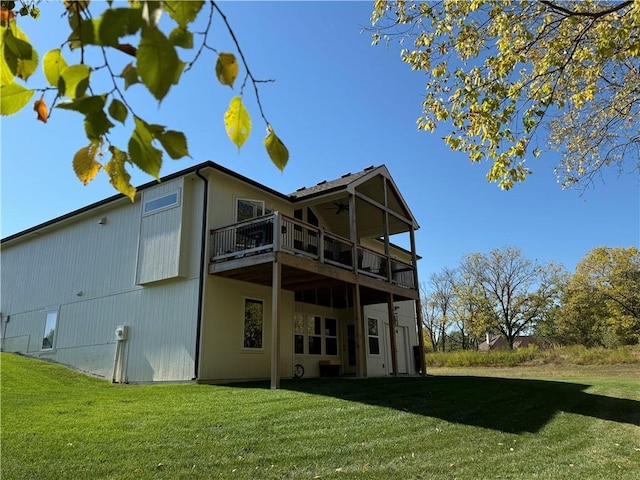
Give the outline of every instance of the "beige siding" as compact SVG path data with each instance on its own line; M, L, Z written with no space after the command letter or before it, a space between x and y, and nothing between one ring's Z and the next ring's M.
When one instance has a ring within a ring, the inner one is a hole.
M338 353L337 357L323 354L319 355L304 353L306 354L294 354L294 364L301 364L304 368L304 377L316 377L320 376L319 361L339 359L344 367L347 361L346 323L353 323L353 309L336 309L317 305L305 304L297 302L295 305L295 311L306 316L318 316L322 318L331 318L337 320L338 348ZM294 352L293 332L292 335L292 340L289 348Z
M208 280L202 338L203 346L200 379L204 381L230 381L242 379L265 379L270 377L271 331L271 288L248 283L211 276ZM291 378L293 367L292 353L293 349L292 323L293 315L293 293L284 291L281 297L280 340L280 376ZM244 298L263 300L264 311L263 334L263 348L259 350L243 349L244 321Z
M210 205L209 214L210 228L220 228L235 223L235 215L236 201L241 198L246 199L261 200L265 201L265 210L276 211L292 216L294 211L288 202L277 196L271 195L263 190L258 189L236 179L223 174L219 172L214 172L210 177L211 184L210 191Z

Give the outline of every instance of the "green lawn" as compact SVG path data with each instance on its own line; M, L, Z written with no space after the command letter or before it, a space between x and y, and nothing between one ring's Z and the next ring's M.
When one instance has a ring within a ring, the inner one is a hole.
M2 354L1 479L278 479L375 478L388 479L635 479L640 471L640 377L633 367L573 367L562 371L552 366L510 369L431 370L432 375L424 378L283 380L281 390L271 391L266 384L215 386L188 384L139 385L116 385L76 373L63 367L9 354Z

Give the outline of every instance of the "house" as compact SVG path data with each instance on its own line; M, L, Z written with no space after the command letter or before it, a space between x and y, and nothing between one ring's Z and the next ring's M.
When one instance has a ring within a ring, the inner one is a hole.
M297 365L302 365L306 377L319 376L324 365L342 374L360 377L425 372L422 340L415 240L416 221L385 166L373 167L285 195L216 164L208 161L139 187L134 203L120 194L3 239L2 243L1 350L48 359L119 382L182 381L221 383L268 378L276 389L281 378L291 378ZM405 249L396 245L395 239L405 240Z
M509 341L503 336L490 336L487 332L485 341L479 344L478 349L480 351L506 350L509 349ZM538 347L542 346L542 342L534 336L517 336L514 340L513 347L514 349L521 348L525 348L533 345Z

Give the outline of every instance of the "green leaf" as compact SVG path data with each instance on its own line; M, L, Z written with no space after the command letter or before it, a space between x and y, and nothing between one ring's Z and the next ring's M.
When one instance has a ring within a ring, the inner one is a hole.
M61 53L61 49L53 49L46 53L43 58L43 71L48 83L52 86L57 87L61 73L68 65Z
M170 157L175 160L179 159L186 156L190 157L188 150L186 137L182 132L174 131L167 131L157 135L156 137Z
M157 100L162 100L168 92L171 86L176 80L181 70L181 63L172 44L158 28L150 26L143 28L140 43L137 52L137 68L140 78Z
M233 84L238 74L238 64L235 55L231 53L223 53L225 52L219 54L215 67L216 75L221 84L230 86L233 89Z
M100 111L86 115L84 123L85 132L88 139L95 143L101 141L102 137L107 134L110 129L114 125L108 118L106 114L102 109Z
M94 28L87 25L83 26L87 31L82 32L83 16L83 12L89 7L89 0L78 0L80 1L69 2L69 6L66 11L71 33L68 38L69 46L71 50L82 47L87 41L86 35L93 37Z
M113 46L118 44L120 38L129 35L133 35L139 31L143 25L140 8L117 8L115 9L107 9L101 17L98 27L98 35L100 44L103 45Z
M177 69L176 69L174 78L172 83L175 85L179 84L180 77L186 65L186 63L179 60Z
M96 176L102 166L100 163L95 160L96 155L98 151L98 146L92 143L86 147L81 148L74 156L72 164L73 164L73 168L76 175L83 184L86 185Z
M104 170L108 175L112 186L125 195L133 202L135 200L136 188L130 184L130 176L125 168L125 164L128 160L127 153L120 151L116 146L110 146L108 150L112 153L112 157L104 166Z
M128 114L128 109L121 101L117 99L113 99L109 107L109 113L112 118L124 124Z
M3 40L3 53L6 64L13 75L26 80L36 71L38 63L38 54L31 45L27 36L14 24L11 29L8 28L4 29Z
M153 147L152 142L154 137L150 131L148 124L138 117L134 117L136 127L128 143L129 157L131 161L143 171L153 176L158 179L162 163L162 151Z
M0 85L8 85L14 81L15 76L7 63L4 53L4 49L0 47Z
M123 70L119 76L125 80L125 90L129 88L132 84L140 83L140 79L139 79L136 67L130 62Z
M80 64L68 66L61 71L58 85L59 95L68 97L74 99L84 96L85 92L89 85L91 70L87 65Z
M187 49L193 48L193 33L185 28L181 27L177 27L173 30L172 30L169 36L169 41L175 46Z
M281 172L282 172L287 164L289 158L289 154L288 150L281 140L275 134L270 124L267 128L268 130L268 134L264 141L267 152L271 160Z
M249 114L242 102L240 95L232 98L228 109L224 116L224 122L227 133L232 142L240 149L249 137L251 130L251 119Z
M56 107L62 109L74 111L87 115L102 111L106 102L106 95L98 95L96 96L82 97L72 101L58 104Z
M202 7L205 4L203 0L194 1L172 0L165 0L164 4L164 8L171 18L176 21L181 28L186 28L187 24L195 20Z
M16 113L22 109L30 100L34 94L34 90L30 90L16 83L10 83L5 85L0 86L0 115L11 115Z

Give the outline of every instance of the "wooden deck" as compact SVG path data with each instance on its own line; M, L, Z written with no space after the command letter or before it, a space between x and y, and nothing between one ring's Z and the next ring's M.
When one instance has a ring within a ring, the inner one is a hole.
M304 302L304 296L313 293L321 304L349 303L353 284L361 286L362 304L379 303L386 301L386 295L390 293L400 299L417 299L419 294L415 281L415 266L398 260L352 242L347 239L281 214L275 213L211 231L211 255L208 273L258 284L272 285L272 266L275 260L282 266L282 289L294 291Z

